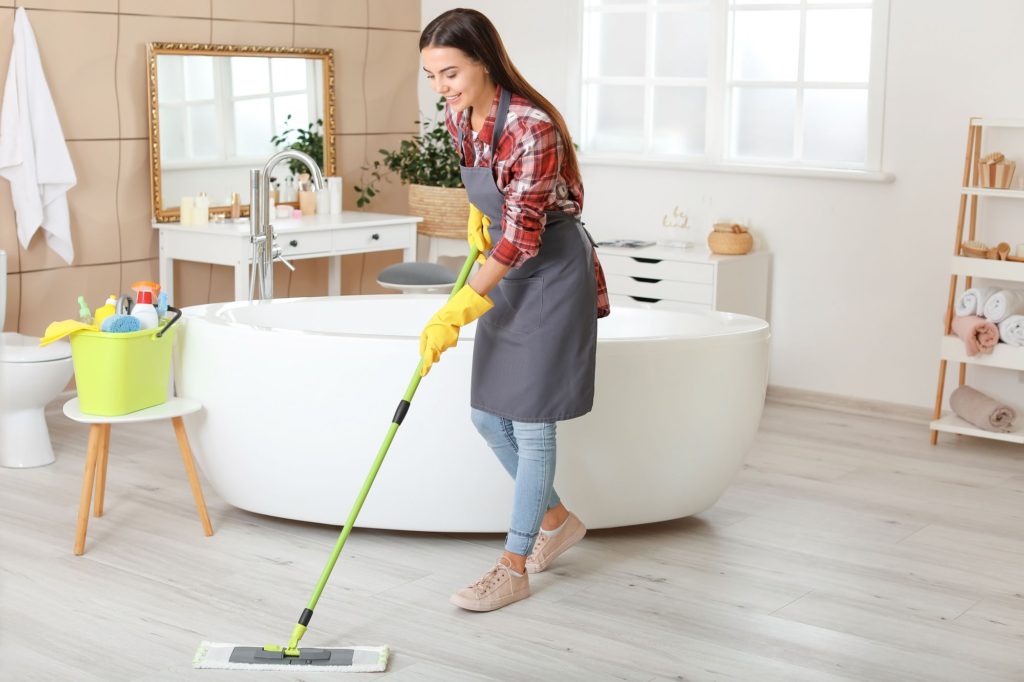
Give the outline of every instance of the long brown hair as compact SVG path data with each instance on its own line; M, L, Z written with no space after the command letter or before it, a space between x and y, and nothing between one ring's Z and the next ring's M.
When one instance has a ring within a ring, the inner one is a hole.
M494 82L503 88L528 100L548 115L560 134L565 148L565 158L570 177L580 181L580 170L571 137L564 119L554 106L528 83L511 61L496 29L490 20L480 12L472 9L456 8L443 13L431 21L421 33L419 44L420 51L427 47L452 47L461 50L471 58L484 64Z

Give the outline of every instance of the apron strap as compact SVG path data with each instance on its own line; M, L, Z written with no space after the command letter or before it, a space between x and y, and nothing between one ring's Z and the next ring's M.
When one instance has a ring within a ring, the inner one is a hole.
M504 130L511 97L510 91L502 88L501 91L498 108L492 134L491 147L491 158L490 167L493 167L496 147ZM460 120L458 127L457 150L462 165L465 166L464 143L464 130Z

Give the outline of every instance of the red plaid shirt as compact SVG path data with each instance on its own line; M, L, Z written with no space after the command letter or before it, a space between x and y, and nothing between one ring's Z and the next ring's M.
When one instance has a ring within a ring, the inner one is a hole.
M566 174L564 143L548 115L520 95L512 94L504 131L498 143L493 166L497 188L505 194L502 222L502 236L490 255L502 264L515 268L539 252L546 221L545 211L563 212L576 216L580 215L583 202L583 189L581 183ZM458 120L449 107L445 107L445 122L450 133L457 142L459 126L463 129L464 141L463 158L478 168L490 165L492 151L490 147L501 90L500 85L485 120L475 139L470 124L470 113L468 108ZM609 315L610 305L605 277L595 249L593 257L597 287L597 317Z

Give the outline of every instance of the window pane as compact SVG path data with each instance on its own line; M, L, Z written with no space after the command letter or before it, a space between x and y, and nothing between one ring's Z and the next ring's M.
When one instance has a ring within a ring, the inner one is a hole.
M185 67L185 87L186 99L191 101L214 99L213 70L214 66L213 57L191 55L184 59Z
M306 64L305 59L293 58L272 58L271 62L273 90L277 92L285 91L306 90Z
M294 128L305 129L310 122L308 108L308 97L304 94L301 95L293 95L275 98L274 103L275 108L274 119L275 132L281 133L285 128ZM285 120L290 113L291 117L286 127Z
M698 77L707 77L708 39L710 32L708 11L695 11L693 12L661 12L656 15L656 42L655 75L662 77Z
M800 12L787 10L779 11L734 11L733 18L732 78L739 80L775 80L794 81L797 77L800 19Z
M592 115L587 146L590 150L604 152L643 152L643 106L644 88L639 86L594 85L588 87L588 110Z
M646 35L645 31L645 14L635 13L592 13L587 16L590 24L587 34L589 39L588 73L593 76L627 76L640 77L644 76Z
M705 154L705 133L706 89L702 88L658 87L654 95L653 150L655 154L696 156Z
M178 55L157 55L158 85L158 99L164 103L183 100L184 95L184 82L182 57Z
M803 158L819 161L864 163L866 156L867 134L867 90L806 90L804 94L804 117Z
M611 5L632 5L645 4L647 0L586 0L586 7L599 7Z
M239 156L262 156L269 155L273 150L273 146L269 141L272 136L271 122L270 100L266 98L236 101L234 108L235 118L235 153Z
M160 154L162 162L178 160L186 158L187 154L185 146L185 109L181 106L169 108L161 107L160 111L159 132Z
M734 6L751 5L791 5L798 6L801 4L800 0L730 0L730 4Z
M255 57L231 57L232 90L235 96L240 96L265 93L269 91L268 59Z
M796 93L795 89L757 88L734 88L732 94L732 155L737 158L780 159L792 159L793 152Z
M871 9L808 10L807 17L804 79L810 81L858 82L867 83L869 76L871 37Z
M222 158L223 154L221 142L221 136L216 117L214 104L202 104L188 107L191 139L191 158L200 159Z

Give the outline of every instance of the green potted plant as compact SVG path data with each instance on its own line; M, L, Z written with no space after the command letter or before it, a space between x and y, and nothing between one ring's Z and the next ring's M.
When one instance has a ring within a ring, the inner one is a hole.
M323 120L319 119L308 124L307 128L288 127L293 114L288 114L284 122L285 129L279 134L272 137L270 142L280 149L292 149L306 153L314 159L321 168L323 168L324 149L323 126ZM300 161L293 159L288 161L288 167L295 176L308 172L304 164Z
M353 187L358 196L357 206L361 208L369 203L378 194L380 181L390 181L389 173L397 174L402 184L409 184L409 206L412 214L424 217L418 228L420 234L456 238L464 236L469 213L468 197L461 180L459 156L442 117L436 116L424 128L422 133L401 142L396 150L379 149L382 159L374 160L371 165L363 167L364 174L361 184ZM436 105L437 113L444 110L444 99L440 98Z

